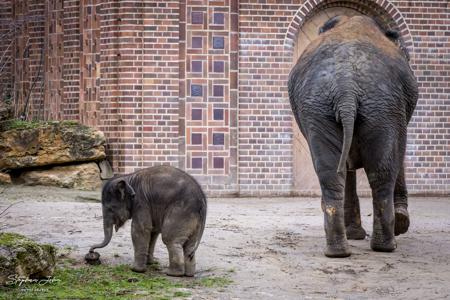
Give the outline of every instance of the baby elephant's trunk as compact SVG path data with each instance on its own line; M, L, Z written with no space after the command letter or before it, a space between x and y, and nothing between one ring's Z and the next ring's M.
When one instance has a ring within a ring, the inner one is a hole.
M111 240L113 232L113 224L104 219L104 239L102 243L93 245L90 249L89 252L93 252L95 250L93 249L102 248L108 245Z

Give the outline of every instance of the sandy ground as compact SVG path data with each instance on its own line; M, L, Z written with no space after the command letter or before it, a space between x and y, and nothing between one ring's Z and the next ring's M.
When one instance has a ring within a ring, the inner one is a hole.
M326 258L322 253L324 244L323 219L318 198L263 198L209 199L207 225L203 239L197 253L198 269L197 277L208 276L228 276L235 282L225 289L201 289L194 291L193 299L397 299L450 299L450 198L410 198L410 212L412 216L412 224L408 233L397 238L398 248L394 253L378 253L370 250L368 239L361 241L350 241L353 254L350 258L338 259ZM56 244L61 247L69 246L74 249L71 255L81 261L89 246L102 240L101 206L98 202L99 193L40 187L22 187L18 186L6 188L0 186L0 211L11 203L21 201L10 208L7 215L0 219L0 230L25 234L39 241ZM103 262L111 264L132 263L132 251L129 221L113 238L111 243L105 249L99 249ZM369 199L362 199L363 225L371 233L371 204ZM167 251L159 239L156 248L156 255L164 268L168 264Z

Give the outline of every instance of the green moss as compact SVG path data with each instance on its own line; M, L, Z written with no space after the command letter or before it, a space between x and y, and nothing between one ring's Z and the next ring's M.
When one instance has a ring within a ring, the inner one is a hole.
M11 247L17 246L19 244L28 244L33 243L31 244L36 244L35 242L28 238L24 236L19 234L6 232L2 232L1 234L0 232L0 246L4 246Z
M14 119L6 122L3 126L3 130L23 130L41 128L50 126L71 127L77 127L82 130L86 130L90 128L89 127L82 125L77 122L72 120L58 121L25 121Z
M16 247L21 247L33 249L37 249L37 247L41 247L51 253L56 253L56 249L53 245L47 244L39 244L34 241L31 239L22 235L15 233L5 232L1 232L0 235L0 246L4 246L13 248Z
M20 265L26 265L27 261L25 260L34 258L40 256L41 248L45 251L51 255L46 258L50 259L51 257L55 257L56 252L56 248L52 245L46 244L39 244L32 240L24 236L14 233L4 232L0 234L0 247L3 246L11 249L17 252L16 255L17 263Z
M18 130L31 129L38 128L42 127L44 123L43 122L35 121L28 121L16 120L12 119L14 120L10 120L4 124L4 130Z

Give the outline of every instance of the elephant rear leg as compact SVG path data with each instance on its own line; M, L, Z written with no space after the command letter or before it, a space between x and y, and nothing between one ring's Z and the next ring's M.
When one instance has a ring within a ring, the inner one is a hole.
M356 184L356 170L347 170L345 188L345 199L344 206L345 222L347 239L356 240L363 240L366 236L366 232L363 228L361 224L361 220L359 199L357 195Z
M327 244L325 251L325 255L329 257L346 257L351 255L346 235L344 216L344 187L345 175L337 172L341 152L342 142L342 133L336 124L330 122L326 128L330 131L326 134L319 132L312 132L309 136L310 149L316 172L320 183L322 194L322 207L324 214L324 224Z
M167 274L171 276L184 276L186 272L185 264L186 266L185 253L188 252L191 254L189 246L198 225L197 220L193 214L186 213L186 212L179 208L174 208L170 214L166 218L164 222L161 234L162 234L162 239L168 250L169 254L169 268ZM193 272L195 272L195 257L191 256L192 260L188 261L188 269L189 276L193 276ZM194 267L192 270L192 264L189 262L193 262Z
M394 221L395 223L393 198L395 182L395 177L391 176L393 174L378 174L368 172L369 180L372 189L373 201L373 208L374 212L373 216L373 232L371 242L371 247L374 251L389 252L394 251L396 247L396 242L394 236Z
M202 229L201 220L198 220L196 223L195 229L193 233L183 247L184 254L185 268L185 276L187 276L191 277L195 275L196 265L195 253L202 236Z
M196 265L195 253L197 244L197 239L191 237L186 243L183 248L184 259L185 269L185 276L192 277L195 275Z
M169 254L169 267L166 273L167 275L172 276L184 276L185 272L184 262L183 247L183 243L179 241L173 241L166 243L166 244Z
M374 251L391 252L395 250L396 244L394 233L395 224L394 205L394 189L396 184L396 180L400 169L404 151L399 143L402 139L394 132L378 131L372 130L371 134L365 144L366 149L362 150L363 164L372 190L373 204L373 232L371 240L371 247ZM372 151L376 149L379 151Z
M410 224L409 214L407 209L408 207L407 189L406 187L404 175L404 167L402 162L401 168L397 177L394 192L394 197L395 219L395 235L397 236L407 232Z

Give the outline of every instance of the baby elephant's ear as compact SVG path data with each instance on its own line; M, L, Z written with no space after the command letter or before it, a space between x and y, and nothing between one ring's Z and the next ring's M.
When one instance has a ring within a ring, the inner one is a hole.
M124 180L121 180L117 182L117 186L122 195L126 195L125 194L130 196L133 197L135 196L135 192L133 188Z

